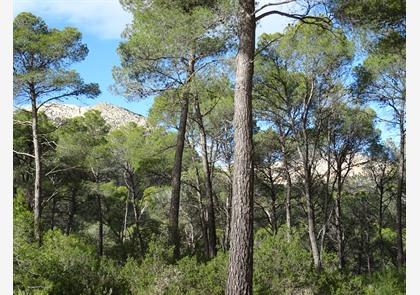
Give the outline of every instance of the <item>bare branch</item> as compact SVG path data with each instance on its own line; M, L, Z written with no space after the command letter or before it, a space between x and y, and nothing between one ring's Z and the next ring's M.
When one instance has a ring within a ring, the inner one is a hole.
M14 153L20 155L24 155L30 157L35 158L35 156L31 154L23 152L20 152L13 150Z
M273 6L277 6L286 4L291 3L297 1L295 0L285 0L287 1L282 1L278 2L268 3L262 6L256 10L255 9L254 15L261 11L262 10L267 7Z

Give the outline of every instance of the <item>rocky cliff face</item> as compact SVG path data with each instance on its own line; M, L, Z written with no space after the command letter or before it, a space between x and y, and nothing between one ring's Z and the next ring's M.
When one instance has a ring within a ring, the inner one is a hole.
M80 106L68 104L63 104L53 103L43 106L41 109L49 118L58 123L62 122L66 119L84 115L87 111L92 110L96 110L100 112L103 118L111 127L113 129L123 126L130 122L133 122L141 126L146 126L146 118L141 115L137 114L126 109L121 107L106 103L102 103L92 106Z

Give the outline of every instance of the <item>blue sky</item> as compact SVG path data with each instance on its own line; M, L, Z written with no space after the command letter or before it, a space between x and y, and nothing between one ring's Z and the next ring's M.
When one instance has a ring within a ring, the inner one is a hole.
M99 102L107 102L121 106L140 114L147 116L149 110L153 102L153 98L131 102L127 102L124 97L115 95L109 91L109 86L114 83L111 70L113 66L119 65L119 58L116 52L116 48L121 40L120 36L126 25L130 23L131 19L131 15L122 9L118 0L14 0L14 16L23 11L31 12L36 15L42 17L49 27L62 28L69 26L73 26L78 28L82 32L83 40L87 45L89 49L89 54L85 60L73 66L81 75L86 82L94 82L99 83L102 93L96 100L80 100L70 99L65 102L83 105L88 105L95 104ZM281 31L288 22L285 18L270 16L261 22L257 29L257 36L263 32L272 33L270 32ZM284 8L288 10L293 8L285 6ZM269 1L260 1L262 4Z
M120 64L116 50L121 39L121 34L124 29L131 21L131 15L123 10L118 0L14 0L14 16L23 11L27 11L43 18L50 27L61 28L68 26L75 26L82 32L83 38L89 49L89 54L85 60L73 66L86 82L94 82L99 84L102 92L100 96L94 100L82 100L70 99L65 102L80 105L90 105L102 102L108 102L128 109L134 112L147 116L149 110L153 103L153 98L131 102L127 102L125 98L111 93L109 88L114 82L112 76L112 67ZM262 33L270 33L282 31L286 25L293 20L273 15L262 19L257 28L257 37ZM384 124L379 124L383 138L394 137L398 134ZM295 12L300 8L293 4L287 4L281 8L287 12ZM259 5L268 4L271 0L261 0ZM385 111L375 108L381 116L385 116Z

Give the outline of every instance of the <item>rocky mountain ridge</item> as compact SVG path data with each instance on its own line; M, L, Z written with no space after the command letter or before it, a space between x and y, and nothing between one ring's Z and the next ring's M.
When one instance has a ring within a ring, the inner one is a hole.
M49 118L57 123L62 123L65 119L72 118L78 116L83 116L87 111L92 110L96 110L100 112L102 117L111 127L111 129L115 129L127 124L127 123L132 122L142 126L146 126L146 118L143 116L121 107L112 104L106 103L101 103L91 106L81 106L70 104L53 103L42 106L40 110L44 112Z

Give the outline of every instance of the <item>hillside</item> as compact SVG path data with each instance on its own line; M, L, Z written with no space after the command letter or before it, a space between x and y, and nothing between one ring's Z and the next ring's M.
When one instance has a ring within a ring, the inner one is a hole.
M100 103L93 106L80 106L69 104L64 104L54 103L43 106L41 109L49 118L58 123L60 123L64 120L68 118L72 118L77 116L81 116L85 113L90 110L96 110L101 112L101 115L108 124L114 129L127 124L127 123L132 122L142 126L146 124L146 118L143 116L128 110L124 108L107 103Z

